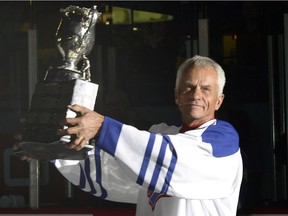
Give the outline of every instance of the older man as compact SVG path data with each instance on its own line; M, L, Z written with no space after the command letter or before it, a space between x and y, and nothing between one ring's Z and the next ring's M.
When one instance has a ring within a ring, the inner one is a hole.
M230 123L215 119L215 111L219 109L224 99L223 89L225 84L225 75L223 69L216 62L209 58L200 56L195 56L183 63L178 70L175 88L175 101L181 113L182 127L169 126L164 123L152 126L149 131L141 131L132 126L123 124L110 118L78 105L71 105L70 109L80 114L78 118L67 118L64 123L70 127L60 132L61 136L76 134L77 138L67 146L77 150L81 150L90 139L95 138L96 142L95 150L90 151L87 159L78 161L72 160L57 160L53 161L58 170L70 181L85 191L104 199L122 202L137 203L137 216L144 216L154 215L161 216L209 216L231 216L236 215L239 194L242 177L242 161L240 151L238 134Z

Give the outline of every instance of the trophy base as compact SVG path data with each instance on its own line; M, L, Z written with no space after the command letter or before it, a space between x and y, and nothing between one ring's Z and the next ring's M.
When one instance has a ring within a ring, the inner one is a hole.
M61 137L57 134L57 129L66 129L68 126L62 126L59 122L66 118L74 118L78 114L67 108L68 104L77 104L92 110L94 109L98 88L97 84L79 79L75 79L63 82L38 82L34 91L29 112L27 114L27 118L23 128L23 140L20 144L23 154L29 155L33 158L41 160L65 159L74 160L84 159L87 155L87 151L92 149L87 147L82 150L78 151L66 148L66 144L75 139L75 135L68 135Z
M68 143L61 141L57 141L49 143L43 143L27 141L28 142L21 142L20 145L22 149L22 150L16 152L16 154L20 154L24 153L28 155L32 155L34 159L41 160L46 160L50 161L55 159L76 160L81 160L86 158L87 156L87 152L91 150L93 147L92 145L88 145L79 151L72 149L67 148L66 145Z

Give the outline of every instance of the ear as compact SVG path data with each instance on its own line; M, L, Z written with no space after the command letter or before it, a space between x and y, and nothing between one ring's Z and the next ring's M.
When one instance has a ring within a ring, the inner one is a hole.
M176 89L174 92L175 104L178 105L179 101L179 96L177 92L176 93Z
M226 95L222 94L220 96L219 95L215 105L215 110L217 111L221 106L225 96Z

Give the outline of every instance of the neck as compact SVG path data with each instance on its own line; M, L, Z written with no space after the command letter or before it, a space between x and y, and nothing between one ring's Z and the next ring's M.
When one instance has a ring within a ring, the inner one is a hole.
M185 125L190 128L194 128L198 127L203 124L213 119L215 119L215 116L211 116L210 118L204 119L198 120L200 119L195 119L191 121L181 121L183 122L182 125Z
M179 132L182 133L186 132L187 131L192 130L197 128L203 124L211 120L212 119L205 121L200 121L202 122L198 121L196 124L195 122L192 124L188 125L187 123L183 122L182 121L182 126Z

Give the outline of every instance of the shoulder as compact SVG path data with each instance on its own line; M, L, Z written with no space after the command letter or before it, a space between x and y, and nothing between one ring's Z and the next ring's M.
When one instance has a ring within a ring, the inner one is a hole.
M203 141L211 144L213 149L213 155L217 157L226 156L233 154L239 150L239 137L238 133L234 127L228 122L220 120L216 120L213 124L209 125L203 133L202 135L202 139Z
M214 124L211 125L212 126L214 125L215 127L216 128L220 130L222 130L228 132L237 133L237 132L233 125L230 123L226 121L222 120L216 120Z
M238 136L238 132L237 131L232 124L226 121L220 120L214 120L209 122L208 123L203 125L205 127L201 128L205 130L203 130L203 135L204 133L208 134L212 133L214 138L217 133L220 136Z

